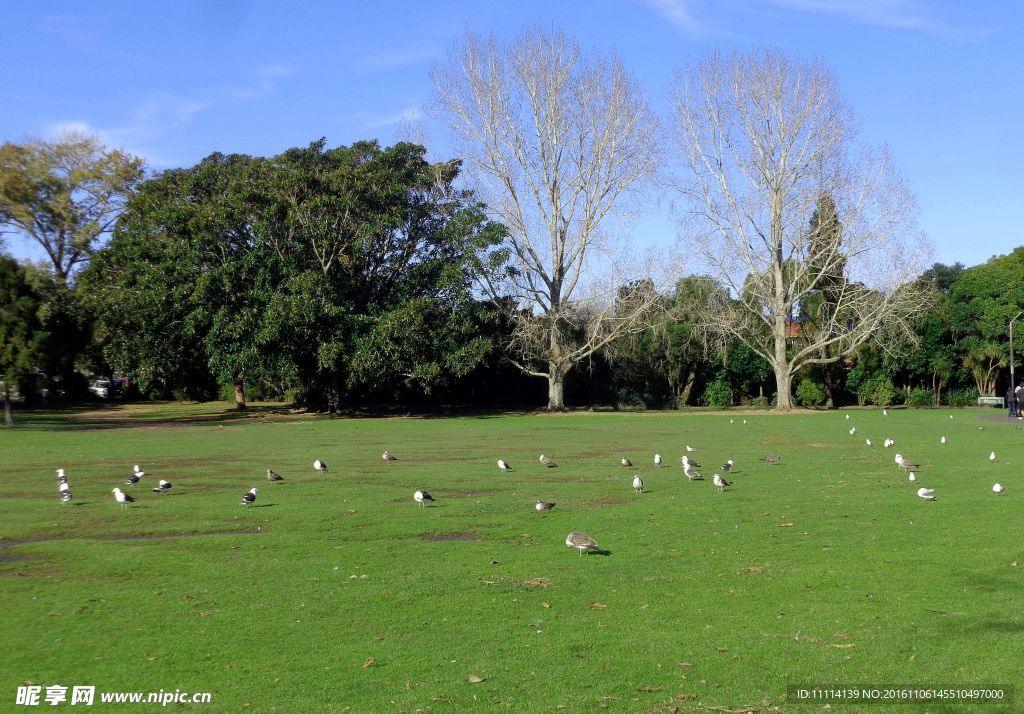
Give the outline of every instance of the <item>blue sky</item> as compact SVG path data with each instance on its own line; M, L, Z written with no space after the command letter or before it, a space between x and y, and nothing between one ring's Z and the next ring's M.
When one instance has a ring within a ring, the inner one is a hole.
M466 28L505 37L535 23L560 25L577 37L584 49L615 50L648 90L655 109L664 111L671 72L711 48L740 49L768 43L796 56L822 58L838 75L843 95L860 117L863 140L888 144L920 200L920 226L934 243L936 261L975 264L1024 244L1024 42L1024 2L937 0L634 0L477 2L273 2L253 0L185 0L174 3L102 2L7 2L0 6L0 24L4 29L4 81L0 83L0 141L52 136L69 127L98 133L107 143L142 155L154 169L191 165L213 151L269 155L325 136L333 146L371 137L388 144L400 136L404 116L422 121L434 157L449 158L446 133L422 114L431 92L428 69L445 55ZM635 229L648 244L674 241L675 229L663 208L653 207ZM34 255L15 240L9 246L16 255Z

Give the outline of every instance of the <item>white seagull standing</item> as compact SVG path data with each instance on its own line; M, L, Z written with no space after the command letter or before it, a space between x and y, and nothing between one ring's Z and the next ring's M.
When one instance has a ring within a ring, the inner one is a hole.
M915 483L917 479L916 478L916 474L912 471L910 471L908 477L908 481L912 483Z
M565 543L568 547L578 549L581 556L584 551L596 551L601 550L595 540L585 533L578 531L574 531L567 535Z
M324 472L328 471L327 465L319 459L318 459L313 462L313 467L317 472L318 474L322 474Z
M848 414L846 414L845 417L846 420L848 420L850 419L850 415Z
M934 489L925 488L921 487L923 488L918 489L917 494L921 499L933 501L938 499L936 497L934 494Z
M873 445L869 437L867 440L866 438L866 444L869 448L870 447Z
M423 490L418 490L414 493L413 497L419 506L424 506L425 502L433 502L434 499L430 496L430 494Z
M850 431L849 429L849 434L851 435L855 435L856 433L856 429L855 427L851 427Z
M138 473L134 473L130 476L129 476L124 485L134 485L138 484L141 479L141 477Z
M687 452L692 453L696 451L696 449L688 445L685 446Z
M559 466L553 460L543 454L541 454L539 458L539 462L546 467L553 468Z
M59 482L59 492L64 492L69 490L69 486L67 481L66 480Z
M275 471L271 469L267 469L267 480L272 482L276 481L280 481L284 480L282 476Z
M620 461L621 466L625 468L632 468L633 466L631 460L625 457L622 457Z
M397 458L390 454L388 450L385 450L382 455L382 459L387 462L397 461Z
M65 470L62 468L57 468L56 471L58 480L64 480L66 479L65 474Z
M684 469L688 469L692 467L696 468L700 468L702 465L698 462L692 460L687 456L685 455L681 457Z
M713 477L713 483L717 488L720 493L727 487L731 486L732 484L724 479L717 473Z
M992 490L997 494L1002 493L1004 489L1002 485L998 483L997 483L993 485Z
M640 476L636 474L633 479L632 484L635 494L642 493L644 484Z
M120 504L122 508L126 508L129 503L132 503L136 500L131 496L121 491L119 487L118 488L111 489L116 501Z
M883 416L888 416L888 412L886 408L883 408Z
M731 471L734 465L733 460L729 459L721 466L721 470L727 473Z
M498 468L503 472L507 472L512 471L511 466L505 461L502 459L498 459L497 464Z
M257 489L255 486L242 496L241 500L240 505L247 506L252 504L256 500L257 496Z
M141 477L145 476L145 472L139 467L141 466L137 464L133 466L133 474L141 478Z
M698 480L703 480L703 476L693 468L693 464L691 463L684 466L684 472L687 477L689 481Z
M662 465L662 459L661 455L656 453L653 458L653 462L656 468L660 468Z
M162 494L167 493L172 489L172 484L166 480L160 479L158 486L152 489L153 492Z
M988 457L990 462L992 462L996 461L996 454L993 450Z
M940 437L940 444L945 444L946 442L946 438L944 435Z

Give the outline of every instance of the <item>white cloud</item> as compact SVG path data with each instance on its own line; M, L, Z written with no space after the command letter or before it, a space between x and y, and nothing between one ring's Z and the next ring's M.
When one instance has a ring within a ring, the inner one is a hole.
M354 64L355 69L365 72L383 71L417 64L433 60L440 56L440 52L437 48L419 47L409 47L389 52L377 53L360 58Z
M839 16L863 24L886 28L918 31L959 40L977 40L992 34L993 30L989 28L967 28L950 24L933 15L919 0L770 0L775 6L801 11Z
M688 35L704 35L713 34L708 26L696 19L691 9L689 0L645 0L645 2L667 21L674 25Z

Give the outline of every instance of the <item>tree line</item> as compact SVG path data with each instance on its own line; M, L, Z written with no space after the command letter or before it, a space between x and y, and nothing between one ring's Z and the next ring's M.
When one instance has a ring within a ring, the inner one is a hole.
M1024 302L1017 279L1022 250L975 267L935 265L926 270L914 199L886 151L858 144L854 119L827 67L762 48L745 54L710 53L675 76L670 117L655 116L639 84L615 56L583 53L574 39L557 30L528 29L507 44L468 33L433 71L435 115L450 129L458 157L432 163L421 144L364 142L330 148L324 139L268 157L214 153L194 166L147 175L141 160L79 135L0 146L0 228L39 245L48 259L37 266L0 258L0 367L8 404L13 384L29 400L43 393L77 399L84 391L83 375L127 375L134 396L194 398L283 399L323 411L363 404L453 403L538 406L602 404L655 407L736 404L831 406L849 403L933 403L998 390L1009 362L1007 324ZM657 181L679 200L684 262L659 270L629 248L627 217Z

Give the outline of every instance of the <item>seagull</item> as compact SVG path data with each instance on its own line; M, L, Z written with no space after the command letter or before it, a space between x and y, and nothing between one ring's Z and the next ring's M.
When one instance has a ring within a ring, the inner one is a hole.
M883 416L888 416L888 412L886 408L883 408Z
M621 466L625 468L632 468L633 466L632 462L627 458L623 457L620 461Z
M69 486L66 480L65 481L61 481L59 485L59 492L64 492L69 490Z
M940 437L940 444L945 444L946 442L946 438L944 435Z
M894 445L894 440L890 438L886 438L883 443L884 447L885 448L889 448Z
M568 547L575 548L580 551L581 556L584 551L596 551L601 550L595 540L585 533L578 531L573 531L567 537L565 543Z
M685 470L691 467L700 468L702 465L698 462L691 460L685 454L682 458L682 462Z
M313 462L313 468L316 470L318 474L322 474L324 472L328 471L328 467L325 463L318 459Z
M413 496L414 500L421 506L423 506L425 502L433 502L434 499L426 491L420 490L416 490Z
M743 419L742 422L745 426L747 424L747 420L745 419Z
M954 418L952 414L950 414L949 417L950 420L953 420Z
M512 471L511 466L507 462L500 458L497 462L497 466L501 471L506 472Z
M123 492L118 488L114 488L112 491L117 502L125 509L129 503L132 503L136 500L131 496Z
M557 467L557 463L556 463L551 459L542 454L541 454L539 458L539 462L546 467L550 468Z
M275 481L280 481L284 478L278 474L278 473L271 469L267 469L267 480L272 482Z
M728 459L721 467L721 470L727 473L731 471L734 465L732 459Z
M688 480L703 480L703 476L698 472L690 467L692 464L685 467L684 468L685 475L687 476Z
M869 448L870 447L873 445L869 437L867 440L866 438L866 444Z
M762 456L761 460L773 465L780 461L781 457L777 455L767 455L763 457Z
M142 470L138 464L137 464L133 466L133 473L141 478L141 477L145 476L145 472Z
M713 477L713 483L717 488L720 493L727 487L731 486L732 484L724 479L717 473Z
M639 475L635 475L632 482L632 485L635 493L643 493L643 481Z
M695 452L697 450L696 449L688 445L686 445L686 451L689 453Z
M257 494L257 489L255 486L242 496L241 501L241 505L246 506L250 505L256 500Z
M653 458L653 462L656 468L660 468L662 465L662 459L661 455L656 453Z
M397 461L397 458L390 454L388 450L385 450L382 455L382 459L386 462Z
M911 471L912 472L909 472L908 480L912 483L916 482L917 478L915 473Z
M61 502L67 504L72 500L72 494L69 490L61 490L60 494L60 498Z
M538 500L535 505L536 511L541 512L551 510L556 504L553 502L547 502L542 500Z
M169 492L172 488L172 484L170 482L160 479L158 486L153 488L152 491L158 493L165 493Z
M140 482L141 477L138 473L134 473L130 476L129 476L124 485L135 485Z
M924 488L923 487L917 490L917 495L924 500L930 500L932 501L937 500L934 494L934 489Z
M846 414L845 417L846 420L848 420L850 419L850 415L848 414Z
M58 480L65 480L65 472L63 468L57 468L56 471Z
M851 427L850 431L849 429L849 434L851 435L855 435L856 433L856 429L855 427Z
M988 457L990 462L994 462L996 459L996 454L993 450Z
M998 493L996 494L1002 493L1004 489L1002 485L998 483L995 483L992 488L993 492ZM67 499L70 500L70 493L68 493L69 498Z

